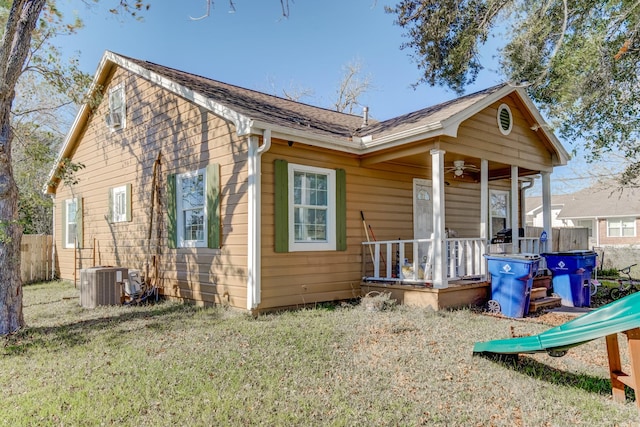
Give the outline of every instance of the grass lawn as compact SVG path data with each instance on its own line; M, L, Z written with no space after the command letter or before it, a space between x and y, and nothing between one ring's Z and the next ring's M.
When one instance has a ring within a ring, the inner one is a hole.
M360 305L325 307L253 317L223 308L202 308L166 302L144 307L102 307L88 311L79 306L78 291L63 281L25 286L24 311L28 328L2 340L0 351L0 425L15 426L42 425L89 426L101 425L148 426L297 425L374 426L616 426L637 425L639 418L631 392L626 404L612 402L604 338L575 348L561 359L545 355L521 356L517 362L501 363L472 355L473 342L521 335L540 333L551 326L537 322L497 318L467 310L440 312L403 307L373 312Z

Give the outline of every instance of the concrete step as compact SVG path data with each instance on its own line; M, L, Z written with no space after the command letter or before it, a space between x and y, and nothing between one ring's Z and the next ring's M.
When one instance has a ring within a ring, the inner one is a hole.
M532 288L531 293L530 299L531 301L547 297L547 289L543 287L534 287L536 288Z
M561 297L546 297L533 300L530 301L529 310L530 313L535 312L543 308L553 308L561 306Z

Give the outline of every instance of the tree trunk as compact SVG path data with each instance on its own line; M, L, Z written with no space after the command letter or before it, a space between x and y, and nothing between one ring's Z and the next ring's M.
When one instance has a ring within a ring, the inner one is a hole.
M12 134L10 122L10 115L15 93L15 87L26 60L34 28L45 5L45 0L13 0L0 46L0 335L12 333L24 326L22 307L22 286L20 272L20 248L22 232L18 219L17 201L18 197L17 187L13 177L11 158Z
M9 119L11 102L0 102L0 223L0 335L14 332L24 326L22 307L22 285L20 271L20 247L22 235L22 230L18 220L17 202L18 196L17 187L13 177L11 161L11 132Z

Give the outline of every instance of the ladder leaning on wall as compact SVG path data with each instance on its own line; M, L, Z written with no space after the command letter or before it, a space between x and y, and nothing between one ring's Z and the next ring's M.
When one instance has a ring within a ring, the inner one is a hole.
M93 242L93 247L85 248L80 248L77 239L76 240L74 246L74 286L77 287L78 279L78 273L81 269L95 266L97 265L96 250L96 240L94 237Z

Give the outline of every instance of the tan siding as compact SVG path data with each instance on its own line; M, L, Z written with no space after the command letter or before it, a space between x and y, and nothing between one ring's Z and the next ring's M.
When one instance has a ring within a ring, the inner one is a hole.
M165 294L208 302L222 302L222 294L233 305L244 307L246 303L246 283L247 201L245 191L247 142L237 137L233 126L166 91L119 69L105 88L125 81L127 100L127 120L126 129L114 132L107 131L104 119L109 103L104 101L89 120L81 141L73 157L73 162L82 163L87 167L78 172L79 183L72 190L83 197L84 248L90 248L82 252L96 253L96 263L103 265L117 265L144 270L151 258L147 248L150 217L153 163L162 151L162 207L167 209L165 186L167 174L184 172L203 167L211 163L219 163L221 167L222 249L181 249L171 250L166 248L166 213L159 233L163 236L160 274ZM132 183L132 222L111 224L105 219L108 211L108 188L127 183ZM61 203L72 196L70 189L62 184L56 194L56 237L57 264L61 278L74 279L74 249L62 249L61 235L62 231ZM82 267L89 267L93 259L83 261Z
M495 103L472 117L461 123L458 131L457 138L443 137L441 147L446 150L505 164L534 169L550 169L552 165L551 152L538 137L524 117L518 106L511 98L507 97L499 102ZM513 131L508 135L503 135L500 131L497 124L497 114L498 108L503 102L510 106L513 118Z
M272 147L263 157L262 266L262 308L304 304L335 299L352 298L360 295L359 283L362 273L362 242L366 240L359 211L364 213L368 224L373 228L377 240L389 240L401 238L411 238L413 234L412 209L412 183L413 175L359 167L358 160L350 156L327 153L321 154L275 142ZM347 182L347 252L293 252L285 254L274 252L274 199L273 164L275 159L285 159L290 162L313 166L345 169Z

